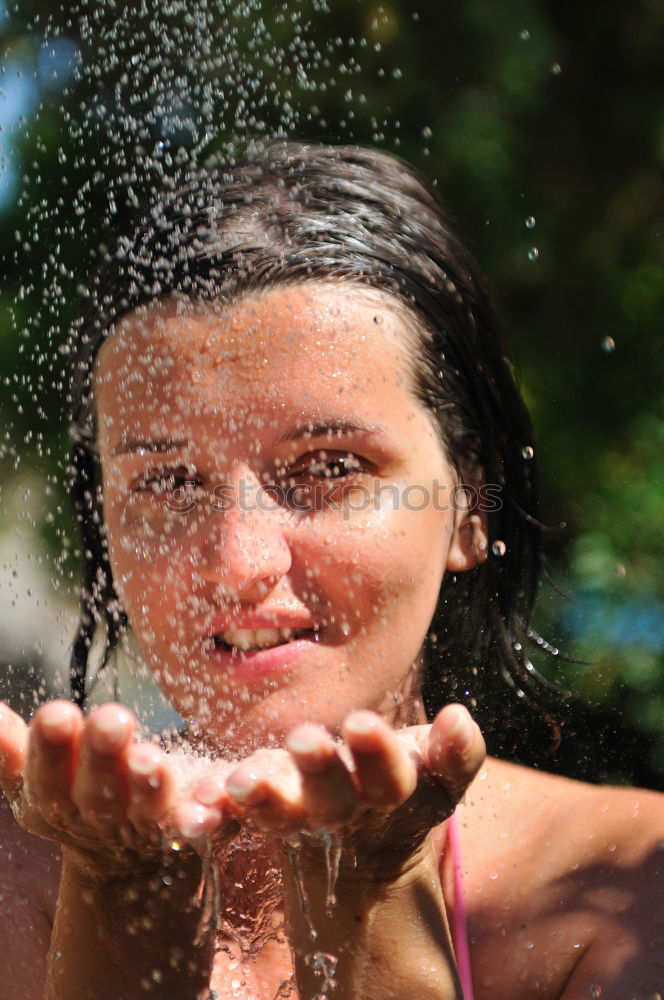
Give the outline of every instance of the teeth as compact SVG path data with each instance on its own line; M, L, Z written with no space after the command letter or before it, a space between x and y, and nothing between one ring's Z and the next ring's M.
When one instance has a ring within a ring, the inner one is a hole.
M257 648L261 649L268 648L290 640L293 635L293 630L289 628L275 629L246 629L232 628L225 631L222 636L224 642L227 646L234 647L242 651L246 651Z

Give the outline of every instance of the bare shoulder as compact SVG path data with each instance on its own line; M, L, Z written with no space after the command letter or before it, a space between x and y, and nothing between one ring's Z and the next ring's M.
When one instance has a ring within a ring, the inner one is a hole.
M0 953L3 957L0 981L0 1000L14 1000L18 995L30 1000L37 1000L42 996L47 954L59 882L60 864L59 846L25 832L16 824L6 801L0 795Z
M634 869L663 846L664 834L664 794L634 787L593 785L496 760L489 760L470 789L464 809L467 820L466 840L470 849L486 853L488 839L494 844L493 853L510 855L515 849L536 842L540 847L537 869L551 870L552 877L559 878L565 874L604 864L611 868L622 867Z
M514 996L514 986L501 990L496 979L498 964L508 960L516 978L522 979L518 997L587 998L599 986L603 1000L651 998L664 985L664 933L652 934L661 923L661 900L664 896L664 795L636 788L595 786L492 760L474 782L462 813L462 843L465 853L467 904L477 945L473 953L478 977L478 998L490 993L495 1000Z

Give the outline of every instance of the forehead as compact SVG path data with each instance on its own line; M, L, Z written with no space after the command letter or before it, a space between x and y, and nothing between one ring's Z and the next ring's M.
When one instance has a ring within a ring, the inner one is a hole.
M176 415L183 420L224 413L236 422L251 422L251 418L271 419L289 410L299 419L305 410L314 420L317 409L329 410L330 405L387 412L397 397L416 407L412 392L416 336L414 322L395 298L367 287L309 282L305 285L280 287L222 306L163 301L124 317L100 351L95 365L95 385L101 432L108 419L128 425Z

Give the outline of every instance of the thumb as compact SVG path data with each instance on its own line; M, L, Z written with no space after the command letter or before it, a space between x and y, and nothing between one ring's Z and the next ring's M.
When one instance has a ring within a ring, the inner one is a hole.
M458 801L486 759L486 747L480 730L465 707L459 704L449 704L440 711L434 720L429 732L428 743L425 753L430 776L444 784Z

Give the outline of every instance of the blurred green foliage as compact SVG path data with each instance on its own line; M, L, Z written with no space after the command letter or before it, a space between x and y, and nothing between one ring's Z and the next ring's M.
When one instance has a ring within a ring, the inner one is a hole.
M592 663L542 666L594 706L611 742L611 712L621 712L629 739L612 752L609 776L661 784L664 769L664 434L661 267L664 141L661 58L664 39L664 6L660 0L573 2L569 0L388 0L292 0L286 3L154 2L128 7L111 1L52 7L47 0L24 1L0 17L5 92L0 152L16 175L15 189L0 202L0 341L3 483L31 463L47 473L55 490L42 528L70 575L75 564L62 559L69 529L62 493L66 380L61 346L110 219L122 219L160 175L175 177L193 152L199 162L226 149L229 139L279 134L381 145L402 154L432 180L473 245L490 283L537 427L544 480L544 520L555 527L546 537L552 575L567 597L545 586L537 627L573 655ZM7 109L12 95L26 104L19 121ZM171 104L165 103L155 79L168 80Z

